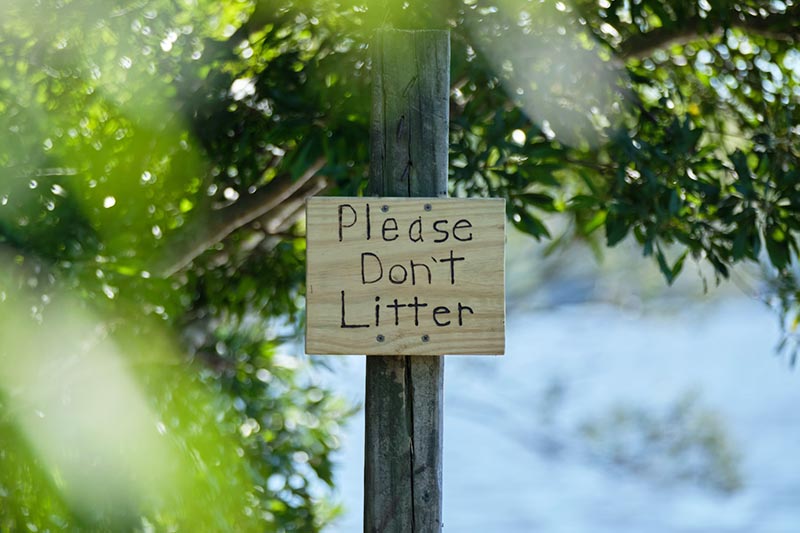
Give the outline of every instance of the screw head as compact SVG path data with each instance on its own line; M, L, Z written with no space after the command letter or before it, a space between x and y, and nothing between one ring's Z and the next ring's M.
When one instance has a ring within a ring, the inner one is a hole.
M384 335L380 334L376 336L377 343L378 342L384 342L385 338Z
M432 205L430 203L426 203L425 205L424 203L424 210L427 211L431 211L432 209Z
M381 207L381 211L384 212L384 213L389 211L389 207L388 205L384 205Z
M425 334L424 336L423 334L421 338L423 342L429 342L430 338L428 334Z

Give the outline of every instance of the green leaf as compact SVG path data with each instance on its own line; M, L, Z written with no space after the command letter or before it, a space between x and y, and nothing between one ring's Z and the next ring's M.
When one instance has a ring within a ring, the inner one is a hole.
M659 268L662 273L665 277L669 285L671 285L674 279L672 273L672 269L668 264L661 248L657 245L655 254Z
M733 187L744 196L749 198L753 196L754 192L751 173L747 161L747 157L741 150L737 150L729 157L734 166L734 169L738 177L737 183Z
M608 246L613 246L623 240L626 236L630 228L630 220L613 210L609 210L605 218L606 240Z
M739 229L736 233L732 246L732 257L735 262L743 258L747 253L747 246L750 242L749 235L743 230Z
M652 255L653 249L653 240L651 239L645 239L643 247L643 255L646 257Z
M539 240L543 237L550 238L551 236L547 228L540 220L524 210L518 210L513 218L514 224L519 230L529 234Z
M584 209L593 209L599 207L601 203L596 196L584 195L576 195L571 198L568 202L570 208L579 210Z
M714 252L708 251L707 255L708 261L712 264L714 268L717 273L725 278L729 278L729 271L728 267Z
M583 225L582 230L585 235L587 235L591 233L600 227L605 223L607 215L607 211L599 211L587 222Z
M676 279L681 272L686 258L688 255L689 250L685 250L673 265L672 270L672 280Z
M769 223L764 234L764 239L770 260L776 268L781 269L788 265L790 258L790 250L789 243L784 232L778 225Z
M680 210L682 203L679 195L677 191L673 189L670 191L669 204L668 208L670 215L674 216L678 214Z
M520 200L537 208L550 212L554 212L558 210L554 203L555 201L553 197L547 194L541 193L524 193L517 196Z
M530 165L523 165L518 170L519 175L523 177L531 183L537 183L553 187L557 187L560 185L558 181L553 175L553 173L562 169L564 167L560 164L548 164Z

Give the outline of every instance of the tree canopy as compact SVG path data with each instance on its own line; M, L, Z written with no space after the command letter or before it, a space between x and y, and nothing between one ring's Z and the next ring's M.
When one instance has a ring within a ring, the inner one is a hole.
M334 512L318 487L331 482L331 452L336 446L336 424L346 409L285 358L281 343L301 331L304 245L302 209L311 194L362 194L368 174L370 39L378 27L449 28L452 34L451 155L450 180L453 196L504 196L512 224L536 238L580 239L612 246L628 237L636 240L672 283L688 260L709 264L720 280L738 263L763 264L791 335L797 322L796 260L800 213L797 148L800 71L798 4L781 1L598 1L452 0L423 4L306 0L290 2L181 0L177 1L5 0L0 25L0 245L4 258L0 283L3 347L0 358L0 460L0 524L11 529L71 524L114 529L114 524L190 525L213 519L222 528L306 531L322 527ZM145 404L158 415L188 475L202 478L194 505L161 500L132 507L119 516L96 505L89 511L71 499L64 487L81 481L63 472L65 458L28 448L33 437L55 437L24 417L41 398L23 395L11 380L32 380L37 371L17 366L27 352L52 351L54 359L38 361L37 368L91 360L91 347L46 344L42 339L63 333L68 323L73 336L111 340L144 389ZM567 231L552 236L553 218L568 219ZM245 498L222 504L218 498L229 489ZM82 308L81 317L68 320L67 308Z

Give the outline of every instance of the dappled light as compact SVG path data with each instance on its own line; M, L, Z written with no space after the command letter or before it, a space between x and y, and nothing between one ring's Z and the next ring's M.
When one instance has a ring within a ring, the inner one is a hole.
M263 70L265 43L256 59L247 47L225 49L223 43L250 17L255 4L141 2L119 7L100 2L68 2L31 8L22 2L6 1L0 27L0 340L0 528L237 530L306 530L326 524L337 511L328 494L332 477L329 451L338 447L338 419L349 407L320 390L306 362L277 353L288 316L297 316L300 240L290 236L303 201L286 202L293 194L318 192L326 183L313 175L320 168L291 153L292 172L275 170L295 143L266 127L252 137L231 120L238 105L253 111L253 124L270 114L275 100L255 99L254 76ZM217 243L245 223L254 223L253 231L238 234L222 247ZM186 269L202 252L209 252L200 269ZM253 192L274 181L274 191ZM233 268L237 287L227 285Z
M495 6L484 6L472 1L465 12L465 22L476 47L492 64L505 90L520 106L532 123L540 129L548 140L555 140L570 146L596 148L614 134L612 126L618 127L629 103L625 99L628 89L626 76L621 66L597 40L586 26L586 21L577 24L574 18L575 7L568 2L539 3L511 0L502 0Z
M122 355L97 322L70 310L70 302L60 295L53 295L46 328L27 318L26 308L13 306L17 296L12 294L4 307L3 320L4 352L10 355L2 360L2 390L6 392L5 410L38 457L44 472L54 472L54 484L66 501L91 517L96 510L108 509L123 516L149 506L144 502L151 497L159 499L174 491L180 479L169 467L178 457L157 430L164 425L149 408L144 396L127 369Z
M60 527L72 520L89 528L175 528L255 531L274 521L284 509L259 504L259 489L242 459L246 447L268 444L286 432L302 435L301 427L315 428L330 435L328 445L335 446L336 427L313 409L304 412L293 406L282 414L271 410L266 418L261 418L239 398L222 393L202 361L186 362L176 341L162 326L121 311L104 317L84 307L71 292L51 286L43 294L36 289L38 274L24 266L5 266L0 279L0 355L0 428L0 484L10 512L0 522ZM289 474L277 460L260 466L264 481L260 491L269 490L300 506L293 489L307 489L306 477L316 479L310 464L315 448L308 441L301 447L291 444L289 460L300 474ZM275 389L260 401L269 401L269 394L290 394L287 374L302 371L302 364L287 356L263 359L246 384L259 390ZM322 407L322 390L312 386L308 390L308 399ZM291 489L274 487L276 478L293 478ZM214 348L221 357L231 348L221 339ZM20 489L30 483L37 489L32 492ZM14 265L14 259L6 255L4 265ZM307 488L322 495L320 486ZM303 405L299 398L292 399L293 405Z
M18 285L18 279L31 279L21 269L4 270L0 286L3 302L0 336L3 340L0 364L0 404L3 408L0 471L0 482L13 502L10 517L27 515L29 523L60 527L70 514L89 527L127 528L160 527L202 528L254 530L268 518L243 504L256 496L240 458L243 452L237 441L221 429L237 425L234 419L223 423L235 410L232 404L214 396L213 389L186 376L192 367L179 359L177 345L156 325L143 339L122 323L126 318L120 315L110 322L82 308L72 295L58 290L48 291L46 308L31 317L30 302L37 299L31 290ZM16 487L26 479L39 488L27 496ZM29 460L23 478L19 470Z
M383 29L449 30L450 69L440 68L441 106L419 126L438 130L450 197L503 199L515 255L508 265L509 316L530 312L579 304L599 301L640 320L652 294L690 278L701 295L730 279L778 315L775 343L786 362L794 363L800 348L800 170L797 138L800 133L800 1L465 0L449 1L262 0L0 0L0 531L319 531L335 526L343 511L333 470L344 430L359 406L323 379L331 363L301 353L305 316L306 202L315 195L369 196L372 77L379 67L375 35ZM671 480L684 478L728 495L749 483L724 419L697 397L675 394L660 412L625 404L585 415L579 432L590 467L615 463L621 470ZM408 125L406 115L387 104L388 131L399 139ZM417 45L388 52L411 66L427 53ZM468 386L484 387L492 372L479 361ZM404 176L416 179L421 171L401 152ZM512 385L545 388L537 373ZM577 340L581 331L573 318L564 328ZM586 275L585 268L605 269L604 277ZM639 267L651 269L641 282Z

